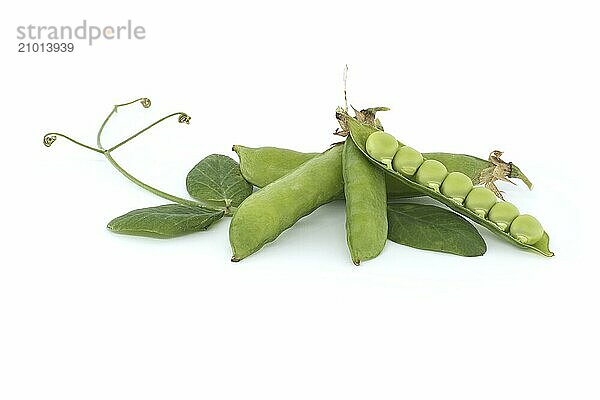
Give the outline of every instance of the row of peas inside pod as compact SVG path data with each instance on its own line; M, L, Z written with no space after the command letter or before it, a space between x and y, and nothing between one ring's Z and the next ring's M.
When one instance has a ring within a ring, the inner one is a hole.
M521 214L515 205L506 201L497 201L496 195L488 188L480 186L474 187L472 180L466 175L460 172L448 173L447 169L441 162L431 159L425 159L420 152L408 146L400 146L397 139L392 135L382 131L376 131L369 135L366 142L366 149L369 155L385 165L388 169L393 170L430 189L439 192L478 215L479 217L488 219L523 244L534 245L542 239L544 230L539 221L533 216L526 214Z

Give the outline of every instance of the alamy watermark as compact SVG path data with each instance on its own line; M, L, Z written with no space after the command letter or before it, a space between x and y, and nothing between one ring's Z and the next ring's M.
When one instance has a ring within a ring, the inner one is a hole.
M96 40L142 40L146 38L146 30L144 26L134 25L130 19L126 24L120 25L110 25L100 26L88 24L87 20L84 19L82 25L72 26L67 25L57 26L43 26L37 25L17 26L17 39L21 41L37 41L41 42L54 41L67 42L77 40L85 40L91 46Z

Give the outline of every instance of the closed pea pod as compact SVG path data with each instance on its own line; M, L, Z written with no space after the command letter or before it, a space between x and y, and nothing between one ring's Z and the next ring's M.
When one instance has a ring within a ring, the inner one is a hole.
M540 222L534 217L527 214L516 217L510 226L510 234L522 243L532 245L540 241L544 234L544 230Z
M421 165L417 171L415 176L415 180L419 183L436 191L439 191L440 186L448 174L446 167L440 162L436 160L425 160Z
M468 209L472 211L482 218L484 218L496 202L496 196L491 190L484 187L476 187L471 190L467 196L465 201L465 205Z
M392 160L399 146L397 139L393 136L382 131L374 131L368 138L366 142L366 150L373 158L382 163L385 164L388 169L392 169Z
M289 149L272 147L262 147L254 148L237 145L232 148L239 157L240 168L243 176L247 181L258 187L263 187L295 169L308 160L321 153L303 153ZM449 172L461 172L468 176L474 184L479 184L482 171L494 166L491 162L469 155L463 154L441 153L423 153L424 159L434 159L442 162ZM386 186L389 200L410 197L417 197L425 195L386 173ZM511 164L514 174L508 175L525 181L529 185L531 184L520 171L515 164ZM339 198L343 200L343 193L339 193Z
M519 212L518 208L511 203L506 201L502 201L495 204L490 210L488 214L488 219L496 224L501 229L506 232L513 221L513 220L519 216Z
M234 145L233 149L237 154L239 158L240 169L243 177L250 183L260 188L264 187L270 183L291 172L307 161L321 154L322 153L304 153L284 148L268 147L264 147L252 148L239 145ZM389 200L411 197L422 196L422 194L386 174L386 188ZM335 199L344 199L343 191L341 191Z
M348 247L354 264L359 265L361 261L371 259L380 254L386 244L388 231L385 173L371 164L357 147L352 140L345 140L342 162L342 166L344 181L344 190L346 201L346 230Z
M403 174L410 176L414 175L418 168L420 167L424 160L422 154L416 150L411 147L407 146L402 146L398 150L394 156L392 164L394 170Z
M341 163L342 147L338 145L313 158L294 170L245 199L239 207L233 217L229 229L229 238L233 253L232 261L238 261L256 252L266 244L274 240L284 231L290 227L301 218L311 213L320 206L333 200L343 189L343 183Z
M460 172L451 172L444 180L440 189L441 193L450 198L459 204L462 204L466 197L473 188L473 184L471 179L466 175Z
M304 153L292 150L273 147L268 147L252 148L239 145L234 145L232 150L236 152L240 160L240 170L243 177L252 184L258 187L263 187L285 175L298 167L307 161L319 155L321 153Z

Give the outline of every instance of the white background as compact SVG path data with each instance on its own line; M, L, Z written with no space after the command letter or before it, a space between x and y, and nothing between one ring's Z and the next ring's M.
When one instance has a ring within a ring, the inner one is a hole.
M598 205L591 195L596 188L600 98L599 13L593 1L317 2L127 2L108 0L100 2L18 2L1 15L2 49L2 244L0 274L0 399L260 399L321 398L490 399L599 399L598 267L593 257ZM133 209L165 203L121 177L100 155L77 148L60 138L50 150L42 146L42 134L57 130L89 144L112 105L148 95L153 101L152 109L124 108L105 130L105 144L114 143L169 112L185 111L193 117L189 127L170 121L113 154L134 175L173 194L185 195L185 173L209 153L229 154L232 144L278 146L318 152L335 140L334 108L342 103L342 70L349 63L349 102L358 107L386 105L393 110L380 116L387 130L422 151L464 152L484 157L493 149L505 150L505 159L516 162L535 184L534 190L503 185L509 199L544 223L557 257L550 259L523 252L482 231L489 247L486 256L470 259L410 249L388 242L382 256L355 269L345 245L343 202L323 206L261 251L240 263L231 264L226 219L206 232L166 241L113 235L104 228L109 219ZM130 19L147 29L144 41L98 41L92 46L79 42L73 54L17 54L17 25L79 25L84 18L94 25L120 25Z

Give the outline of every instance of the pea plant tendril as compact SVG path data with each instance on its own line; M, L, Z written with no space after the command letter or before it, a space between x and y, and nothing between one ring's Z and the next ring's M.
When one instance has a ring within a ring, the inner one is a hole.
M144 108L148 108L152 105L149 98L140 98L123 104L114 105L111 111L105 119L100 128L97 134L97 147L93 147L80 142L64 134L55 132L47 133L43 138L43 142L46 147L50 147L56 141L57 137L61 137L81 147L104 155L113 167L128 179L140 187L156 195L165 199L181 205L195 207L201 207L213 211L224 211L227 216L233 211L229 207L217 208L209 205L202 201L187 199L167 193L143 182L131 174L118 163L112 156L112 152L123 146L155 126L173 117L177 117L179 123L189 124L191 119L189 115L183 112L175 112L163 117L142 129L124 140L107 149L102 145L102 135L111 118L118 113L119 108L135 104L139 102Z

